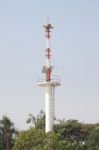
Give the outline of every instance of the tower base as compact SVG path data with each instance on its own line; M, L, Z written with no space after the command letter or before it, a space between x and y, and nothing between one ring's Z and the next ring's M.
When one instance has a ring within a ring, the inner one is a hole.
M55 87L60 86L60 83L56 81L49 81L51 82L45 81L39 81L38 84L38 86L44 87L45 89L45 132L49 132L53 130L54 122L54 93Z

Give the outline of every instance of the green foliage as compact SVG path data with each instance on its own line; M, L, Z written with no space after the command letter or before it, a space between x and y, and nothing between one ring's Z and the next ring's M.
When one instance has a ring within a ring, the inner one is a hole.
M38 150L42 149L43 150L44 144L45 144L44 141L45 137L45 133L41 130L39 129L31 128L27 131L23 131L18 134L17 139L13 148L13 150L23 150L21 149L26 150Z
M45 115L43 111L41 111L37 117L34 117L31 113L27 121L29 124L31 121L32 125L28 130L24 131L20 131L15 138L15 142L14 143L13 137L15 131L13 127L13 123L11 122L9 118L5 117L4 116L2 120L0 120L0 150L99 150L99 124L86 124L82 123L77 120L66 120L68 121L63 120L58 123L60 124L55 124L54 127L54 131L52 132L45 133L44 129L45 127Z
M60 139L62 140L66 139L64 140L69 141L76 143L80 143L84 141L85 139L85 135L86 131L85 128L84 130L85 126L76 120L69 120L67 121L62 123L58 125L55 125L54 129L56 133L59 133L60 135Z
M23 150L21 149L28 150L87 150L85 149L84 148L85 145L83 144L72 143L72 142L64 140L60 140L59 135L54 132L50 132L45 134L41 129L38 129L32 128L27 131L23 131L18 134L17 139L13 148L13 150Z
M58 150L84 150L83 147L85 147L81 144L77 144L69 142L71 141L67 141L63 140L65 141L61 140L63 141L59 141Z
M85 143L87 139L87 137L92 129L96 127L97 125L99 128L99 124L87 124L81 123L77 120L66 120L68 121L64 121L59 124L57 124L54 126L54 130L56 134L57 132L60 136L60 140L64 140L69 141L72 143L78 144Z
M46 142L45 146L45 150L57 150L58 146L58 142L59 138L58 140L58 135L53 132L48 132L50 133L46 133L45 144Z
M87 144L87 146L88 150L99 150L99 126L98 128L94 128L90 133L88 137Z
M45 113L41 110L39 115L37 115L37 117L35 127L38 129L45 129Z
M0 121L0 149L3 150L11 150L12 147L14 143L13 135L17 134L16 133L16 131L13 125L13 124L9 118L5 116L3 116L3 117Z
M39 114L38 114L36 118L33 114L29 114L29 118L27 119L27 123L32 123L32 126L36 128L37 129L43 129L44 131L45 127L45 115L44 111L41 110Z

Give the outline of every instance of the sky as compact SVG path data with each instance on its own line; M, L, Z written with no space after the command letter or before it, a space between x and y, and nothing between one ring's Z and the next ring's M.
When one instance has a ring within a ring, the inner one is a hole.
M49 0L51 1L45 0L0 0L0 119L3 115L7 115L15 124L15 127L19 129L26 129L27 127L26 121L30 112L35 116L39 115L40 110L45 109L44 88L38 87L37 82L39 78L42 78L42 74L41 72L42 68L45 63L45 53L46 43L44 35L45 35L43 27L47 21L47 17L49 17L50 22L54 27L52 34L51 40L52 58L52 65L54 66L54 70L53 74L60 77L61 86L55 89L55 114L56 118L61 119L76 119L82 122L88 123L92 123L99 122L99 1L97 0Z

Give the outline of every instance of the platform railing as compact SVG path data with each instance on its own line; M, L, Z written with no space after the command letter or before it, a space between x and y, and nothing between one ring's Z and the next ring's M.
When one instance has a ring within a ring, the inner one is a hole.
M53 75L52 77L51 75L51 80L47 82L56 82L60 83L60 77L57 75ZM46 78L39 77L37 81L38 82L45 82L46 80Z

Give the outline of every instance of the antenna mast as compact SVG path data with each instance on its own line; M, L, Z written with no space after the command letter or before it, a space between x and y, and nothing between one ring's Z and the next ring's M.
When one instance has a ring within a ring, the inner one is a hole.
M43 65L42 73L45 73L45 77L46 76L44 80L43 79L39 81L38 80L38 85L45 88L45 132L48 132L53 130L54 122L54 95L55 87L60 86L60 83L58 79L53 78L51 74L52 72L52 68L54 68L50 65L51 53L50 44L50 40L51 34L50 36L51 30L52 29L53 29L52 25L47 22L47 25L43 26L45 30L46 44L46 51L45 49L46 53L45 55L46 57L46 63L44 67Z

